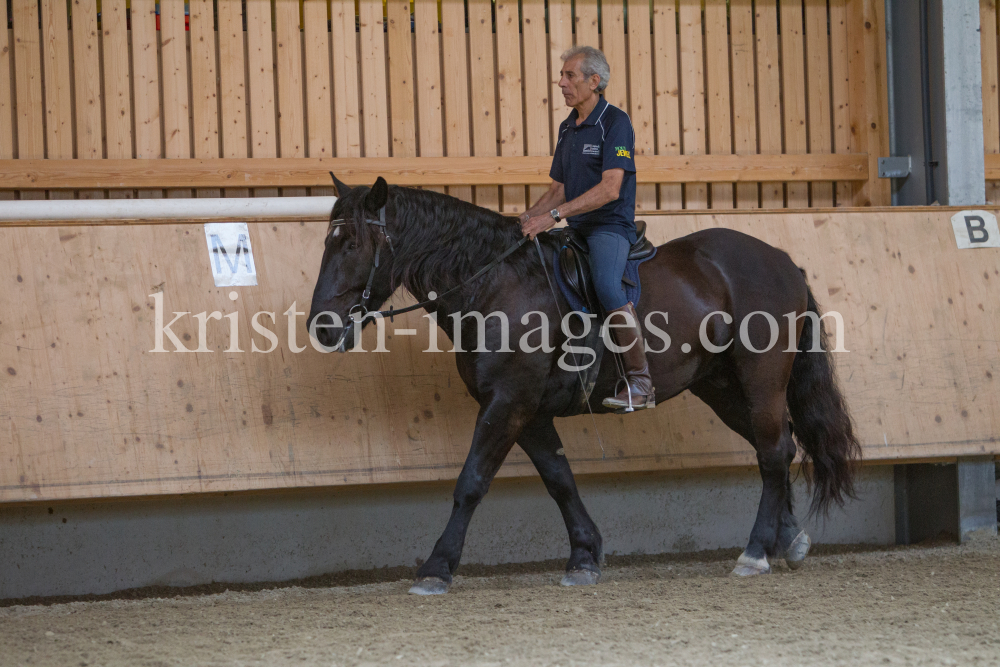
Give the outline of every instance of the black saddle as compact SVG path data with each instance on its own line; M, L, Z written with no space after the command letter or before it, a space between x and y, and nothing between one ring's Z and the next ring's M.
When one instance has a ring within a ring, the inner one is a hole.
M586 238L578 231L569 227L553 230L559 244L558 258L560 271L567 285L580 299L591 313L600 314L602 310L593 287L590 268L589 249ZM640 260L651 256L655 251L654 245L645 237L646 227L645 221L635 220L637 241L629 249L628 260ZM628 278L623 277L623 282L635 286Z

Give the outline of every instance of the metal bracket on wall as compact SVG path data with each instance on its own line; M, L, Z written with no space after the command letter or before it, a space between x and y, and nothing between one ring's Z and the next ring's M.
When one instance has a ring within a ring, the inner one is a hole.
M911 171L911 156L897 156L895 157L880 157L878 160L878 174L879 178L904 178L910 175Z

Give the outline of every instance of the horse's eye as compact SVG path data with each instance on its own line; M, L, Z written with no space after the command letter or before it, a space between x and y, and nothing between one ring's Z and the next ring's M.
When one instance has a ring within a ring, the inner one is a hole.
M349 241L347 248L351 251L355 250L357 246L355 242L351 241L350 243Z

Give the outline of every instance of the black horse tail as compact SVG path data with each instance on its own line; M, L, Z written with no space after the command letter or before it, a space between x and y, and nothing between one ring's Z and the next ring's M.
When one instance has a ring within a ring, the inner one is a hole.
M787 402L791 418L794 436L804 451L802 471L808 482L814 486L810 513L826 514L832 501L842 506L847 498L855 498L853 478L862 454L845 401L838 387L828 343L828 335L819 318L821 314L811 291L807 285L808 294L807 311L787 390ZM815 326L818 326L819 349L814 349Z

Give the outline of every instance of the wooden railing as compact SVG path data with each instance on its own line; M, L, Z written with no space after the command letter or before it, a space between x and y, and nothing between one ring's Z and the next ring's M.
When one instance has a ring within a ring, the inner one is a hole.
M386 0L360 0L358 13L352 0L190 0L188 18L181 0L138 0L92 0L12 0L10 17L0 2L0 16L10 28L0 32L0 178L1 196L26 198L191 196L305 194L304 188L328 186L326 171L333 167L352 183L385 174L394 183L447 188L451 194L508 212L520 211L546 181L557 125L568 113L557 85L561 53L576 43L602 47L613 69L607 99L630 113L637 132L639 209L790 207L889 204L889 182L877 179L876 158L887 153L882 0L535 0Z

